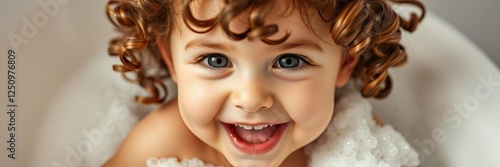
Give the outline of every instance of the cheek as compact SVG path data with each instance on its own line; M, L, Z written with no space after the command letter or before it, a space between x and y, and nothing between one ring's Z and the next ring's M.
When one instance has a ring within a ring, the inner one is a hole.
M282 102L288 114L294 122L294 128L293 135L297 142L298 142L302 145L312 141L320 135L324 131L331 119L334 111L335 77L324 77L294 85L283 89Z
M334 101L334 93L335 89L333 85L328 85L318 82L304 85L300 88L295 89L285 96L289 99L286 106L289 110L289 114L295 122L301 126L306 127L312 127L329 122L330 118L333 113Z
M184 55L184 53L177 50L177 47L172 50L176 56L173 56L173 61L177 79L177 88L178 94L177 96L179 104L179 110L183 120L188 127L191 127L203 125L209 123L217 113L219 109L217 104L219 103L218 98L214 98L217 94L216 86L212 83L205 80L200 79L194 75L192 73L194 67L191 65L186 63L179 55Z
M212 82L201 80L194 77L190 77L190 75L184 75L182 76L178 76L178 92L179 108L185 122L190 125L204 125L212 123L213 119L217 114L221 107L224 99L221 94L221 90L218 90L217 85Z
M194 74L194 71L198 68L180 61L182 60L177 60L178 62L176 67L178 96L180 114L187 126L205 126L209 124L213 124L213 120L219 111L224 101L223 92L222 87L215 81L203 79Z

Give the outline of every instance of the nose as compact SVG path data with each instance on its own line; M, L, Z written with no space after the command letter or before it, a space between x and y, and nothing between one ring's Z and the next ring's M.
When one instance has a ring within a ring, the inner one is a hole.
M235 107L240 108L248 112L254 112L258 111L262 109L270 108L273 104L273 98L271 93L266 86L264 82L260 82L255 80L251 81L246 80L246 83L245 81L235 84L233 91L230 98L232 103Z

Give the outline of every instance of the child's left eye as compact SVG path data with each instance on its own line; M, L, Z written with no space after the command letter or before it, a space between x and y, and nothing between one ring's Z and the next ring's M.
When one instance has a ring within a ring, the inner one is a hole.
M302 56L301 55L286 53L288 54L283 54L279 56L276 60L273 65L273 67L278 68L298 68L304 64L310 64L308 60L307 60Z

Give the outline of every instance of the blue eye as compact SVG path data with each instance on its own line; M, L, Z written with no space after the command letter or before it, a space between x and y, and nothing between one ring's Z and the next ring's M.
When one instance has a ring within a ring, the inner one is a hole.
M211 54L204 55L204 59L203 62L207 65L211 67L217 68L221 68L230 67L232 64L226 56L222 54L218 53L209 53Z
M296 68L303 64L304 62L304 61L299 55L293 54L283 54L277 59L273 66L275 67L282 68Z

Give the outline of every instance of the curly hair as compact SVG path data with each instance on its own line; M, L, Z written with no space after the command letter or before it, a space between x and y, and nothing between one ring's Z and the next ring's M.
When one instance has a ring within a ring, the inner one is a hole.
M110 0L106 6L108 18L122 34L122 36L111 40L108 51L111 56L118 56L123 64L113 66L113 70L120 72L127 81L136 82L151 95L147 97L136 96L136 102L143 104L158 103L164 101L167 94L167 90L163 80L169 76L156 43L156 39L167 36L175 23L176 15L175 10L180 4L183 23L192 31L199 33L206 33L219 25L229 38L236 41L245 39L252 40L259 40L270 45L279 44L287 40L291 32L287 32L284 36L279 39L274 40L267 38L278 33L278 26L274 24L265 24L264 20L274 5L274 1L266 0L225 0L225 5L219 13L212 18L201 20L194 16L191 9L192 0L141 0ZM402 66L407 60L407 55L403 46L399 43L401 38L401 28L412 33L425 15L425 8L422 3L417 0L293 0L291 4L293 8L297 9L301 12L302 20L307 21L310 14L318 14L323 22L330 24L330 34L335 44L345 49L348 56L359 56L359 61L352 75L360 81L360 90L363 96L381 98L386 97L390 92L392 84L388 71L390 67ZM240 14L250 10L248 27L245 31L238 33L232 31L229 27L229 23ZM390 5L394 4L408 4L417 7L421 10L420 15L412 12L409 19L405 19L394 11ZM317 13L312 13L305 9L315 9ZM136 74L132 79L128 73Z

